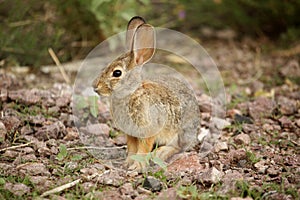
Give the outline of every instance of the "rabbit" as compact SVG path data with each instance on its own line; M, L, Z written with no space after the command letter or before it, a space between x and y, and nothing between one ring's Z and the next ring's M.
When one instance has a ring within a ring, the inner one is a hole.
M129 51L125 53L109 64L93 82L94 91L100 95L109 97L110 103L110 111L116 127L126 134L127 138L127 153L126 164L129 170L140 171L146 170L146 162L138 162L130 158L132 154L147 154L152 151L155 144L159 147L154 151L156 156L165 161L174 155L194 145L197 140L197 135L200 129L200 112L193 92L187 85L177 78L166 76L160 76L143 78L143 65L149 62L155 53L156 37L154 27L146 23L142 17L136 16L131 19L127 25L126 40L126 45Z

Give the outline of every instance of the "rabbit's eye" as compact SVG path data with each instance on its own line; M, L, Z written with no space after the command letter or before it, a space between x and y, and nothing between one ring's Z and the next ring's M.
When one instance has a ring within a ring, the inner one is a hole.
M122 75L122 71L120 70L116 70L114 71L113 72L113 77L120 77Z

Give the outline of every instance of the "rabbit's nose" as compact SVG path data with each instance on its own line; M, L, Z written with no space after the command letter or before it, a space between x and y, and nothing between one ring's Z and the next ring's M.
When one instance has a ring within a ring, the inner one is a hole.
M100 89L99 87L94 87L93 90L94 88L94 92L98 93Z

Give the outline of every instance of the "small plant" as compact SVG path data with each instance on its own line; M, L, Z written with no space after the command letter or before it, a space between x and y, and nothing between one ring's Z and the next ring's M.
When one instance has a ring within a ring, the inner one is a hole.
M177 192L177 195L182 198L185 199L190 199L194 200L199 199L199 196L197 187L195 185L192 185L188 186L180 186Z
M86 97L79 95L75 95L74 97L76 109L80 111L82 110L86 112L83 113L83 117L85 118L89 116L90 113L93 117L97 117L99 113L98 102L97 104L98 98L97 96L90 96Z
M56 158L60 161L64 160L68 155L68 152L66 146L62 144L60 144L59 149L59 153L58 153Z
M253 152L249 151L246 150L246 152L247 160L251 162L253 164L254 164L260 161L260 158L256 157L256 156Z
M145 162L147 166L150 166L150 161L151 161L155 164L162 168L164 170L166 170L167 166L165 162L161 159L160 158L155 156L155 152L150 152L145 155L135 154L137 155L132 155L131 158L132 159L139 162Z
M78 161L82 159L82 156L78 154L73 155L69 155L71 154L69 153L67 148L64 144L60 144L59 148L59 152L56 157L58 159L56 160L62 161L68 158L69 158L73 161Z

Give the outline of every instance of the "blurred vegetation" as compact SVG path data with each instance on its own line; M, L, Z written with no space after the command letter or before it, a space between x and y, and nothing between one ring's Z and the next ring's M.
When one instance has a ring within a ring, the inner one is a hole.
M233 0L209 0L195 1L188 1L180 0L178 1L184 5L184 10L186 13L186 17L185 22L189 28L189 29L198 28L202 26L209 26L217 29L232 28L241 35L262 36L269 37L273 39L277 39L279 38L287 42L297 42L300 37L300 0Z
M48 53L48 48L52 48L62 62L83 58L90 50L107 37L124 30L129 19L135 15L141 15L157 26L161 26L177 29L200 38L199 31L202 27L209 27L214 30L228 28L235 30L239 36L268 37L286 45L291 45L298 42L300 37L300 0L294 0L223 0L208 0L192 1L176 0L171 2L164 0L130 0L126 1L116 0L67 0L63 1L57 0L46 1L32 0L1 0L0 5L0 65L4 66L19 65L39 66L53 63Z

